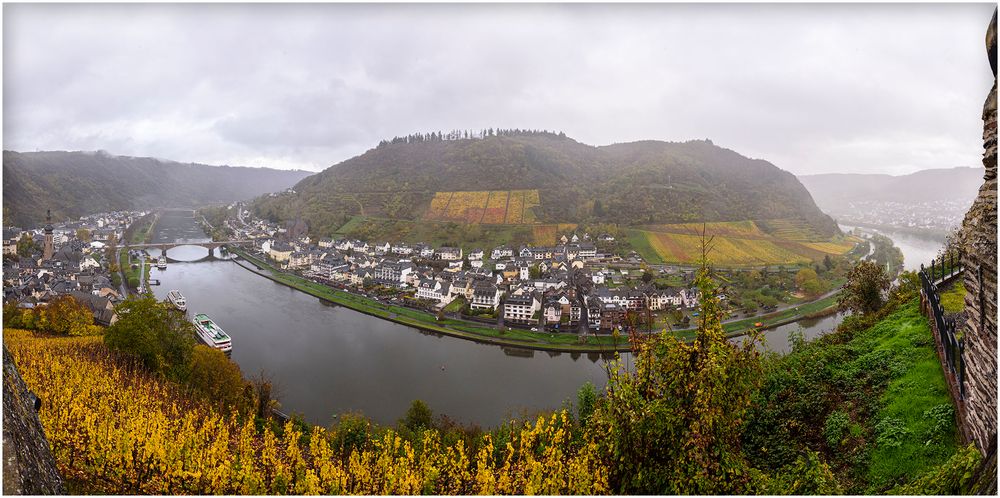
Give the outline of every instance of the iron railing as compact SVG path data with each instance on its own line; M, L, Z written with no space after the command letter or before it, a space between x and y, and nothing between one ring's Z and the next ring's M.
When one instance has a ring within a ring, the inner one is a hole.
M919 273L922 289L934 324L939 334L945 357L945 365L954 376L957 381L960 400L965 398L965 385L964 339L957 336L957 325L954 318L945 316L937 284L945 282L963 271L960 255L953 253L931 261L930 268L926 268L922 265Z
M961 261L961 254L955 251L950 251L946 254L930 261L930 268L926 268L921 264L921 272L925 272L932 283L942 282L950 279L956 275L962 272L964 268Z

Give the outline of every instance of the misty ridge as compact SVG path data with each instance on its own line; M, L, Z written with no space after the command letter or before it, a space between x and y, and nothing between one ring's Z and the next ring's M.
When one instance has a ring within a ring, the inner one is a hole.
M956 167L928 169L904 175L835 173L797 176L803 185L811 192L814 200L820 208L826 210L838 207L841 203L860 200L907 203L943 201L956 199L972 201L983 181L984 167Z
M53 151L24 153L4 150L3 155L3 207L5 224L29 227L42 222L46 209L51 209L55 220L72 219L98 212L167 207L191 208L209 204L227 203L285 189L312 173L306 171L209 165L193 163L182 163L145 157L114 156L105 152Z

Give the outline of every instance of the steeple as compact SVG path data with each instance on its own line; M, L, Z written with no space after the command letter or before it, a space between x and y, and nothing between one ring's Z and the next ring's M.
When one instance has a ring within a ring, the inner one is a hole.
M53 240L53 228L51 222L51 209L47 210L46 223L44 227L43 261L51 259L54 253Z

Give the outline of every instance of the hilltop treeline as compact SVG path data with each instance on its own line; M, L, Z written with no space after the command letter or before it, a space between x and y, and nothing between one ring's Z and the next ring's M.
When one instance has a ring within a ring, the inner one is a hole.
M455 130L445 133L440 131L427 133L419 133L394 137L389 140L383 140L379 142L379 147L394 144L404 144L438 141L478 139L496 136L504 136L508 137L517 136L544 135L562 138L566 137L565 133L561 132L556 133L543 130L501 129L488 128L480 130Z

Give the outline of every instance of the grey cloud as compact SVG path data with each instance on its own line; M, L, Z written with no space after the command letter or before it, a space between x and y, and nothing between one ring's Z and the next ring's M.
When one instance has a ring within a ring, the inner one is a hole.
M902 171L979 163L980 108L991 80L982 38L993 4L793 5L789 4L545 5L182 4L12 4L4 7L4 147L11 149L95 149L189 161L319 169L362 152L384 138L419 131L508 127L557 129L594 145L646 139L681 140L701 137L800 174L839 171Z

